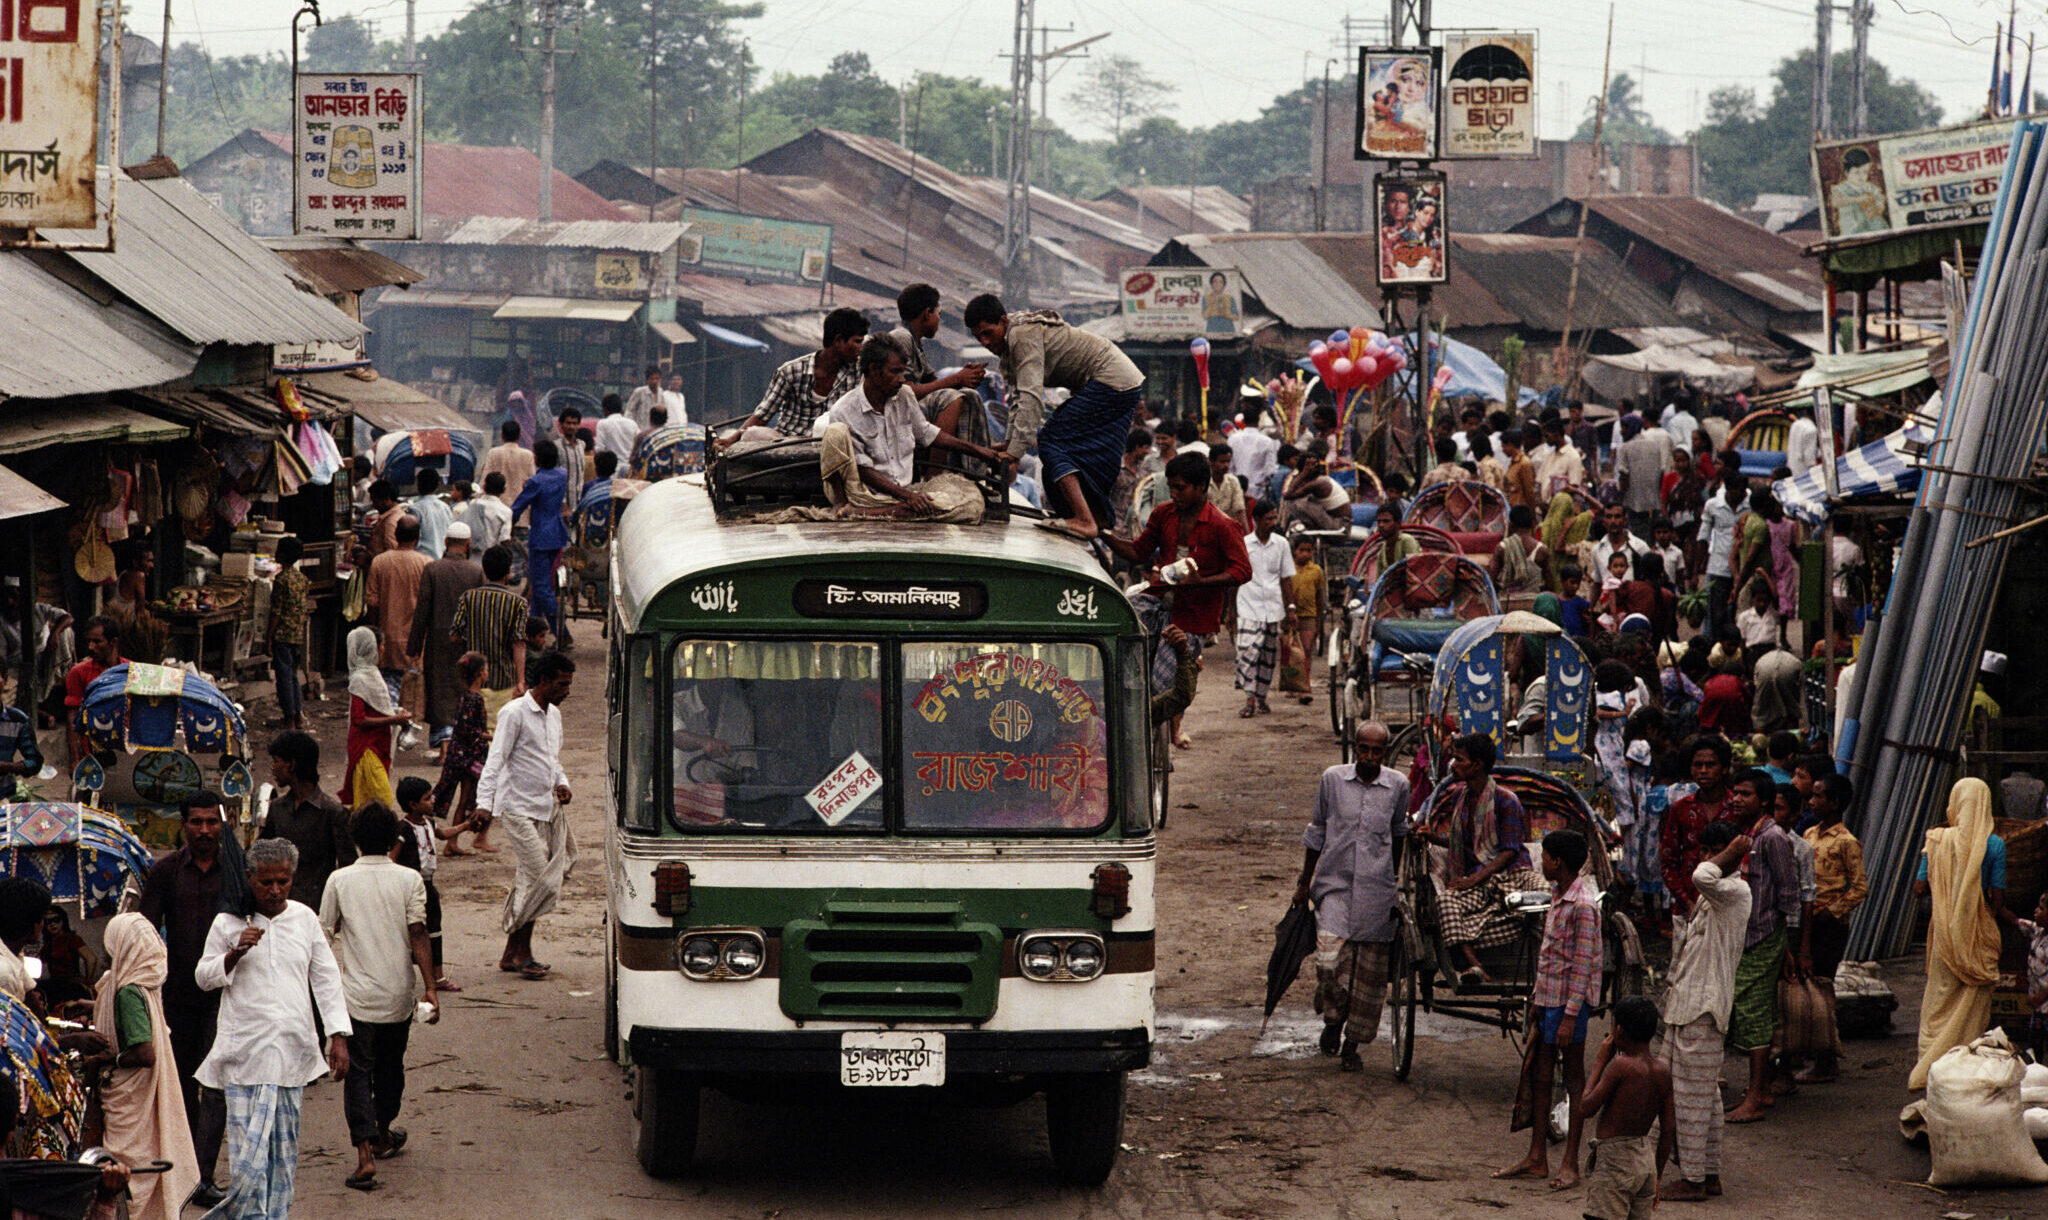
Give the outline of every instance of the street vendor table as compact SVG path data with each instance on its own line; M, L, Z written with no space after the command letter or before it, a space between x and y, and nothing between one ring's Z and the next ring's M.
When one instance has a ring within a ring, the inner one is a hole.
M185 655L183 641L190 640L190 658L209 672L227 676L230 672L236 628L243 612L239 605L201 612L169 612L162 616L168 625L173 642L180 645L180 655ZM226 628L221 633L218 667L208 667L206 661L206 639L209 629Z

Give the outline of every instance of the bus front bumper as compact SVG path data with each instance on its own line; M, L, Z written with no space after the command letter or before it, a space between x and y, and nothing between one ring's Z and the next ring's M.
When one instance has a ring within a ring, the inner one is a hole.
M664 1029L638 1026L627 1039L633 1062L648 1068L720 1075L839 1076L841 1029L774 1032ZM1097 1031L1032 1031L940 1030L946 1037L946 1071L948 1079L1113 1072L1144 1069L1149 1063L1150 1037L1144 1028Z

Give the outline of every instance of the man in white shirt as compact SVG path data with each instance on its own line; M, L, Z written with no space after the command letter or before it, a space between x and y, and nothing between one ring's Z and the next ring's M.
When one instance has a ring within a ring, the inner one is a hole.
M625 404L624 413L635 425L636 433L648 426L651 408L662 403L662 374L659 366L650 364L645 368L645 383L635 388Z
M634 441L639 434L641 426L623 412L617 394L607 394L603 401L603 416L595 426L594 443L597 451L614 453L622 467L629 466Z
M814 422L812 434L821 438L821 472L829 499L852 515L890 517L912 515L950 520L977 520L982 500L978 488L957 474L943 473L923 482L915 481L915 456L918 446L964 452L1004 470L1007 459L997 450L968 442L943 431L926 417L906 379L907 352L893 336L879 333L866 339L859 354L860 385L837 400Z
M1296 629L1296 620L1283 583L1296 573L1291 544L1286 534L1278 532L1279 516L1277 503L1259 502L1253 510L1254 531L1243 538L1251 566L1251 578L1237 587L1235 607L1236 617L1234 686L1247 696L1241 716L1248 718L1259 712L1271 712L1266 697L1276 671L1281 634Z
M222 1213L243 1220L287 1220L292 1206L303 1088L325 1072L344 1079L349 1069L348 1041L352 1028L337 965L315 912L290 898L299 851L288 839L260 839L247 849L247 873L255 907L251 916L223 913L215 917L194 976L200 989L223 992L214 1041L196 1076L202 1085L225 1092L230 1181ZM314 1018L315 1003L327 1037L324 1058Z
M1586 476L1583 456L1566 436L1562 417L1550 417L1542 425L1544 445L1531 455L1535 465L1539 494L1546 500L1567 487L1578 488L1584 486Z
M1649 553L1653 549L1649 543L1629 530L1627 511L1621 505L1610 505L1603 509L1602 523L1604 532L1592 545L1593 571L1587 575L1596 580L1604 580L1608 574L1609 559L1618 551L1626 551L1629 557L1627 579L1636 579L1635 557Z
M391 855L399 834L397 815L380 804L371 804L356 813L351 835L360 854L355 862L331 874L324 890L319 915L321 927L334 941L351 1027L344 1110L358 1158L356 1172L344 1181L351 1189L374 1190L377 1157L394 1155L405 1146L407 1132L392 1125L399 1112L405 1084L404 1059L415 1009L413 971L417 968L423 981L430 1024L439 1020L439 1004L426 924L426 887L420 872L397 864Z
M1660 423L1677 446L1688 447L1693 443L1693 434L1699 427L1699 421L1683 398L1666 406L1660 416Z
M661 397L661 403L667 410L667 422L679 426L688 424L687 403L682 387L682 375L678 372L671 372L667 378ZM649 423L654 422L650 413Z
M500 474L505 489L497 494L508 509L537 468L528 437L523 443L521 424L516 420L507 419L500 427L501 443L487 451L483 471L487 488L491 474Z
M1279 441L1258 427L1264 408L1263 399L1251 396L1250 387L1246 387L1246 392L1241 399L1245 423L1233 430L1227 441L1232 454L1230 473L1245 480L1247 497L1261 498L1278 468Z
M554 909L577 854L562 807L573 797L561 764L562 720L558 705L569 696L577 665L568 655L551 651L535 661L533 681L526 694L506 704L499 714L489 751L477 784L474 805L480 831L500 818L516 862L515 879L500 919L507 937L499 968L533 981L547 978L550 967L533 958L532 941L536 919Z
M1795 477L1806 473L1820 463L1818 432L1817 425L1810 414L1795 417L1788 430L1786 449L1786 463Z
M1720 1191L1720 1146L1724 1112L1718 1088L1727 1027L1734 997L1734 978L1747 930L1753 895L1740 870L1751 843L1731 821L1719 821L1706 826L1700 834L1701 847L1716 854L1696 867L1692 878L1701 898L1690 920L1679 917L1668 987L1663 1000L1661 1038L1656 1050L1671 1072L1682 1181L1661 1193L1666 1200L1698 1201Z
M483 494L469 498L457 520L469 527L473 551L479 554L507 540L512 532L511 511L503 496L507 477L501 472L493 471L484 477Z

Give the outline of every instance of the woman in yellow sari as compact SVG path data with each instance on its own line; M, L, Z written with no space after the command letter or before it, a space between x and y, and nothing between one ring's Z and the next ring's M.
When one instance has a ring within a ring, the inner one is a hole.
M1541 524L1540 537L1552 560L1548 575L1549 587L1552 592L1561 592L1558 574L1565 562L1580 562L1583 569L1590 570L1590 565L1576 555L1576 549L1592 535L1594 515L1591 509L1580 511L1573 494L1561 491L1552 497Z
M346 641L349 676L350 709L347 737L347 769L339 800L353 812L373 803L398 808L391 778L393 729L411 723L412 717L403 709L396 707L377 664L378 642L375 632L367 626L352 629Z
M1994 833L1990 790L1983 781L1968 777L1953 785L1944 827L1929 829L1915 892L1933 899L1928 938L1925 992L1921 1009L1918 1059L1909 1078L1909 1089L1925 1088L1929 1067L1943 1054L1978 1037L1988 1027L2000 951L2000 922L2011 919L2003 904L2006 855L2004 841Z

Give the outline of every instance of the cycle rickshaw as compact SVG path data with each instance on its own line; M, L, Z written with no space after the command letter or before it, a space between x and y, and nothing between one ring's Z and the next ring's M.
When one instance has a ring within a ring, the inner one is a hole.
M1357 722L1361 717L1385 722L1393 734L1387 763L1405 770L1401 757L1414 754L1423 733L1420 693L1431 675L1440 648L1463 623L1501 611L1491 579L1481 565L1460 554L1426 551L1393 564L1375 581L1363 602L1354 601L1345 607L1344 630L1332 657L1332 684L1340 703L1339 754L1348 760Z

